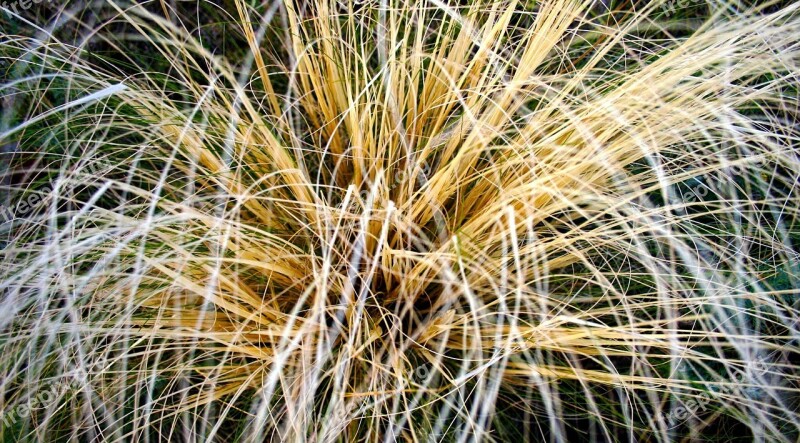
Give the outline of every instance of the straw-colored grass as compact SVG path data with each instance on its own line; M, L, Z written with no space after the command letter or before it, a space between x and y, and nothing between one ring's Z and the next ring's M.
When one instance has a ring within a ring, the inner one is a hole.
M30 37L4 34L0 49L8 79L0 89L20 110L7 118L0 141L16 146L3 179L15 219L2 225L0 323L2 437L34 441L278 441L516 441L646 441L755 439L794 442L798 435L798 252L798 74L800 70L800 4L750 9L721 2L696 5L706 17L693 23L663 17L666 4L564 0L447 2L398 0L286 2L257 7L235 0L228 12L245 58L212 53L164 1L153 8L107 3L100 23L66 9L62 18L87 36L72 45L44 25ZM127 49L132 41L155 62L149 67ZM87 54L92 41L108 51ZM55 387L53 401L38 395Z

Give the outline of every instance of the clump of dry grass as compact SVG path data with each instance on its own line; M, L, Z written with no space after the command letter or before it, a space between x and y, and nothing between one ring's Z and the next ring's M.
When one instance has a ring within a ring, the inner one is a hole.
M663 0L640 7L577 0L475 1L463 6L437 1L275 3L259 10L237 0L229 18L250 50L240 59L212 53L163 2L156 9L108 3L111 19L91 26L78 15L66 18L93 33L78 44L67 44L45 28L34 37L3 35L2 56L16 76L1 87L25 111L0 137L18 144L4 181L18 216L3 226L0 358L4 434L31 440L215 440L414 441L445 440L660 441L717 436L719 426L744 437L790 442L797 436L798 228L797 76L800 71L800 5L737 10L708 4L708 18L688 32L684 23L663 22ZM145 67L123 48L131 41L161 62ZM116 59L82 51L98 40ZM52 402L36 397L63 380Z

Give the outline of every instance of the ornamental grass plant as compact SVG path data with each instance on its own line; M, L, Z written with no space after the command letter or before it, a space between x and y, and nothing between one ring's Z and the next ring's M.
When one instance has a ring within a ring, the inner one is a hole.
M799 438L800 236L799 153L800 4L793 2L694 1L482 0L150 1L105 0L83 4L44 2L28 9L4 7L0 27L0 94L5 105L0 128L0 222L0 441L371 441L638 441L795 441Z

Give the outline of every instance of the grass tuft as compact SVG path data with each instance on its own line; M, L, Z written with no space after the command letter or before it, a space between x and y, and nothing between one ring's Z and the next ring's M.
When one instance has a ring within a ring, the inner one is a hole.
M222 9L209 2L116 3L9 12L0 22L3 112L0 134L3 198L0 255L0 439L12 441L528 441L796 441L800 433L798 358L800 273L798 76L800 72L800 3L699 1L678 10L674 1L480 0L465 2L426 0L251 2L229 0Z

